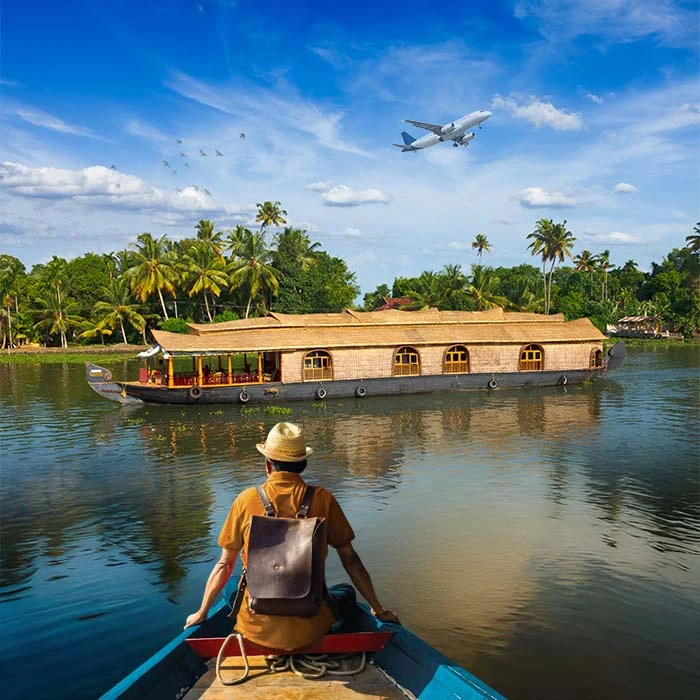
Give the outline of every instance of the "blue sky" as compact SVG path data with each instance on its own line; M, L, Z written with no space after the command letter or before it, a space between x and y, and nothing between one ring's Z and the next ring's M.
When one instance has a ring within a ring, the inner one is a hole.
M89 1L5 0L1 9L0 120L0 251L19 257L28 267L56 255L67 257L125 249L143 230L177 239L190 235L199 218L213 219L220 231L253 221L256 201L279 200L288 212L289 224L304 228L328 253L345 258L363 290L455 262L468 269L476 258L470 244L478 232L486 235L493 246L485 261L492 265L538 264L528 253L526 237L540 218L566 219L577 240L574 252L610 250L614 265L633 259L644 269L684 242L700 215L700 89L697 3L674 0L536 0L424 3L251 2L247 0ZM441 144L415 155L394 148L402 130L421 136L402 119L444 123L481 108L494 112L468 149Z

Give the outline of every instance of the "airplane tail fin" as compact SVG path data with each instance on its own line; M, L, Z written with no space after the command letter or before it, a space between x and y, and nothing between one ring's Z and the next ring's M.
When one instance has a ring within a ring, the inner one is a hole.
M416 139L411 136L411 135L404 131L401 134L403 138L404 144L408 145L412 144Z

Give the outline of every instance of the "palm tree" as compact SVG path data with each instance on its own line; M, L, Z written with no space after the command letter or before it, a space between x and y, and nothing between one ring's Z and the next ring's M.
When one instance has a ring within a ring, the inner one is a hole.
M417 279L413 289L406 292L406 296L412 298L411 302L402 308L408 311L430 308L440 308L444 307L446 302L445 287L441 282L441 276L433 271L423 271Z
M553 280L553 274L556 264L563 262L565 257L572 258L571 249L576 239L570 231L566 228L567 221L565 220L560 224L555 224L552 228L548 249L548 257L551 262L549 277L547 305L547 309L551 309L551 295Z
M209 220L201 219L195 227L197 234L197 239L201 241L212 248L217 255L221 255L223 247L222 244L222 240L223 234L220 232L214 232L215 224Z
M688 236L684 239L688 242L686 246L692 254L700 255L700 221L694 227L694 233Z
M573 258L575 268L578 272L587 273L589 274L589 293L592 297L593 281L593 274L596 268L597 261L597 257L588 250L584 250L580 254Z
M252 237L252 232L244 226L239 224L233 229L228 231L225 248L230 254L230 261L233 261L235 258L240 257L246 246L246 241L250 235Z
M287 214L286 210L282 209L279 201L273 202L269 201L255 204L259 211L254 221L259 222L261 231L270 226L279 226L287 223L286 219L284 218Z
M39 321L34 325L35 329L48 335L59 335L62 348L68 348L67 333L72 327L79 327L85 320L74 313L78 307L76 303L71 301L66 302L60 298L60 290L57 286L50 289L46 297L35 300L39 305L38 313Z
M139 312L139 306L132 303L129 292L128 282L123 279L112 279L109 285L99 288L103 299L95 304L93 310L99 319L96 330L111 332L119 325L124 345L128 343L124 323L128 324L142 334L146 324L146 320ZM84 333L92 333L91 329Z
M535 230L526 237L533 240L528 247L531 251L532 255L540 255L542 262L542 269L544 293L545 314L549 314L547 287L547 283L546 264L549 258L549 247L552 235L552 230L554 225L552 219L540 219L536 224Z
M484 310L497 307L505 308L509 303L507 299L501 295L497 294L497 289L499 282L499 278L493 274L492 268L479 265L472 265L472 272L471 279L467 286L466 291L473 301L477 310Z
M228 287L228 279L225 260L203 241L199 240L191 245L183 257L183 266L184 276L188 284L187 293L191 297L201 292L204 299L206 312L209 322L213 321L207 295L207 291L214 297L219 297L223 288Z
M312 242L305 230L291 227L285 227L283 231L276 236L277 249L278 253L292 260L305 272L318 262L317 249L322 245L318 242Z
M475 235L475 240L471 243L472 248L477 250L478 257L480 266L483 252L489 252L491 249L491 245L485 235L480 233Z
M2 348L6 346L11 348L15 347L13 340L12 317L12 307L15 306L15 313L19 313L19 289L22 278L25 272L24 266L19 259L13 257L7 254L0 254L0 306L2 306L7 320L7 333L3 335L3 339Z
M610 250L605 250L600 254L598 255L596 261L598 270L602 271L604 274L602 289L602 300L607 301L608 279L608 271L611 267L610 258Z
M167 249L167 240L165 235L158 239L154 239L150 233L146 232L137 236L137 243L131 244L136 251L136 264L125 272L125 276L129 280L132 290L139 301L144 302L153 294L157 292L165 320L169 319L163 296L163 290L175 297L175 284L177 280L177 273L173 259Z
M254 233L245 229L237 246L236 256L229 265L231 288L245 287L248 291L248 301L245 315L248 319L253 300L261 297L265 300L268 296L268 292L276 296L279 290L278 272L271 264L271 251L265 246L264 231Z

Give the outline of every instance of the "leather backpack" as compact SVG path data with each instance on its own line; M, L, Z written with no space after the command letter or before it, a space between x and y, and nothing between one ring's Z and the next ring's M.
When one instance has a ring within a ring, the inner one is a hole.
M246 580L248 591L248 607L255 613L277 616L311 617L319 611L326 594L324 555L327 537L325 518L307 518L315 487L307 485L296 518L279 518L262 486L258 486L257 490L265 509L266 516L252 515L248 542Z

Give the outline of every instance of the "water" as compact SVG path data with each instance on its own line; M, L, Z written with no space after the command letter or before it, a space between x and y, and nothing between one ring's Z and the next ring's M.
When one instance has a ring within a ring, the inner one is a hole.
M372 575L383 605L395 609L414 632L513 700L536 698L700 698L700 357L698 344L630 349L625 366L614 379L585 387L455 394L291 405L290 419L302 424L315 451L306 474L335 491L357 533L356 547ZM120 407L97 396L86 386L82 365L0 365L0 495L1 501L0 660L4 698L96 698L181 630L186 615L198 607L207 575L218 553L215 539L235 493L264 479L263 465L254 445L280 417L229 407ZM106 363L117 376L134 376L138 363ZM330 553L328 583L346 580L335 555Z

